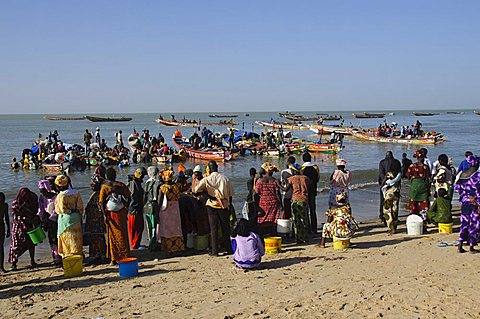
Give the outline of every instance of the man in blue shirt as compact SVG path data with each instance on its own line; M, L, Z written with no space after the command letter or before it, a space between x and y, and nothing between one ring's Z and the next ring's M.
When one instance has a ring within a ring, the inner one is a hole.
M467 161L466 159L469 155L470 156L474 154L470 151L466 151L465 154L465 160L462 161L459 166L458 171L459 172L466 171L470 166Z

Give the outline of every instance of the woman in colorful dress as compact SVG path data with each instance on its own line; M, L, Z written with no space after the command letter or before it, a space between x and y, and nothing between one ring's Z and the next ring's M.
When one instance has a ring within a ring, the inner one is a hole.
M346 166L346 160L342 158L336 160L337 169L333 172L330 178L330 186L331 186L329 194L329 208L336 207L337 203L336 199L336 195L341 193L345 193L347 197L347 203L349 200L349 187L352 181L351 172L345 168Z
M276 232L276 223L280 213L281 205L280 182L273 177L273 173L280 170L276 165L267 162L262 165L262 169L266 172L266 175L258 180L255 186L255 193L259 196L258 217L257 221L258 223L257 229L260 236L263 237L268 234L274 235Z
M100 189L104 179L99 175L94 175L91 180L92 182L90 186L93 192L90 197L85 209L86 218L85 231L89 239L89 257L96 262L100 261L106 257L106 247L105 234L106 228L103 214L99 206L99 199Z
M409 166L406 173L407 178L409 178L411 185L410 184L409 199L410 199L409 206L410 214L415 214L419 215L424 209L428 209L429 205L430 185L431 175L429 167L424 163L425 159L424 153L420 151L416 151L413 156L417 161Z
M57 221L58 217L55 211L55 202L57 194L52 191L51 185L49 180L40 180L38 183L38 187L40 192L39 201L38 215L42 222L44 228L48 233L48 238L52 254L54 264L58 266L62 264L62 259L58 252L58 239L57 235L58 229L58 225Z
M111 265L116 264L117 261L129 257L130 250L129 245L129 241L127 227L127 209L130 198L130 192L127 186L123 183L116 180L116 170L110 167L106 172L106 179L100 188L99 199L100 208L104 214L107 234L107 256L111 261ZM115 205L108 206L107 204L116 202L116 199L120 199L121 202L119 202Z
M311 227L309 217L308 195L309 179L307 176L303 175L300 165L294 163L289 165L289 167L293 175L289 177L287 181L288 185L285 191L292 189L291 202L293 223L296 242L299 243L305 243L311 238Z
M40 221L37 215L38 209L38 198L36 194L32 192L27 188L21 188L16 198L12 204L12 224L11 233L12 241L11 243L8 262L12 264L10 268L11 271L16 270L19 257L28 250L30 255L31 263L31 267L35 267L37 265L35 261L35 246L31 240L27 232L40 225Z
M478 172L480 161L479 157L472 155L467 158L467 162L471 167L462 172L457 182L455 189L459 194L459 200L462 204L461 208L459 241L458 250L461 253L466 252L463 248L463 243L466 241L470 248L470 252L475 253L479 251L473 248L479 242L480 222L479 214L480 194L480 172Z
M166 168L161 171L160 175L164 183L160 187L158 196L159 216L159 226L158 235L161 240L161 250L171 253L185 250L181 224L181 220L179 204L179 200L181 192L179 184L173 182L174 171L170 168Z
M82 215L84 208L81 197L78 191L69 187L69 180L67 176L63 175L59 175L55 180L55 184L59 192L55 200L55 210L58 216L58 252L63 258L75 255L83 255Z

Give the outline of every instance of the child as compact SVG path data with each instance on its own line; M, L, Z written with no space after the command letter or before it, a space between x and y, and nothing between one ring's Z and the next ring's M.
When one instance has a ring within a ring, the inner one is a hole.
M441 223L444 224L448 224L452 223L452 219L451 208L452 208L451 203L447 190L444 188L438 188L437 193L438 197L434 201L432 205L427 212L427 219L435 224Z
M237 267L244 269L254 269L260 265L261 259L265 252L263 244L259 236L255 233L249 231L249 225L248 220L241 218L237 223L234 232L234 237L231 237L232 248L234 252L233 259Z
M1 268L0 266L2 272L5 272L4 263L4 250L3 248L5 236L6 234L6 238L10 237L10 223L8 213L8 205L5 201L5 194L2 192L0 192L0 263Z

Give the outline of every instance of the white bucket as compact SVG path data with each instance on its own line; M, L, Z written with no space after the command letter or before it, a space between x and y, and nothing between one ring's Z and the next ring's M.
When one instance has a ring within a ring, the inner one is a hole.
M196 235L192 233L188 233L187 236L187 240L186 247L189 248L193 248L195 247Z
M407 234L410 235L415 236L422 235L423 233L423 225L424 227L423 219L419 216L414 214L407 216L406 226L407 224Z
M292 222L291 219L278 219L277 222L277 233L280 234L289 234L291 231Z

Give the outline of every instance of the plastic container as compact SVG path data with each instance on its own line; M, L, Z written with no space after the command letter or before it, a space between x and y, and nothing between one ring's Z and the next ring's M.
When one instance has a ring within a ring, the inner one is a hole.
M341 238L333 237L333 246L334 250L344 250L350 247L350 238Z
M34 244L38 244L42 242L46 237L46 235L42 228L39 226L30 231L27 232L27 233Z
M83 271L83 256L79 255L74 255L72 256L66 257L62 259L63 262L64 276L69 277L74 277L82 275Z
M138 262L137 258L126 258L117 261L119 266L119 276L125 278L134 277L138 275Z
M208 249L209 241L209 235L197 235L196 237L195 235L195 240L194 249L198 251L203 251L207 249Z
M265 253L268 254L277 254L277 253L281 252L282 241L282 237L267 237L264 239L265 247Z
M277 233L280 234L290 234L291 230L292 223L291 219L278 219L277 222Z
M191 249L195 247L195 240L196 242L195 237L196 237L195 234L191 233L189 233L187 234L186 247L190 249Z
M407 217L406 226L407 224L407 234L413 236L423 235L423 229L424 225L423 220L420 216L413 214L412 214Z
M453 223L443 224L445 223L439 223L438 226L438 230L440 234L452 234Z

